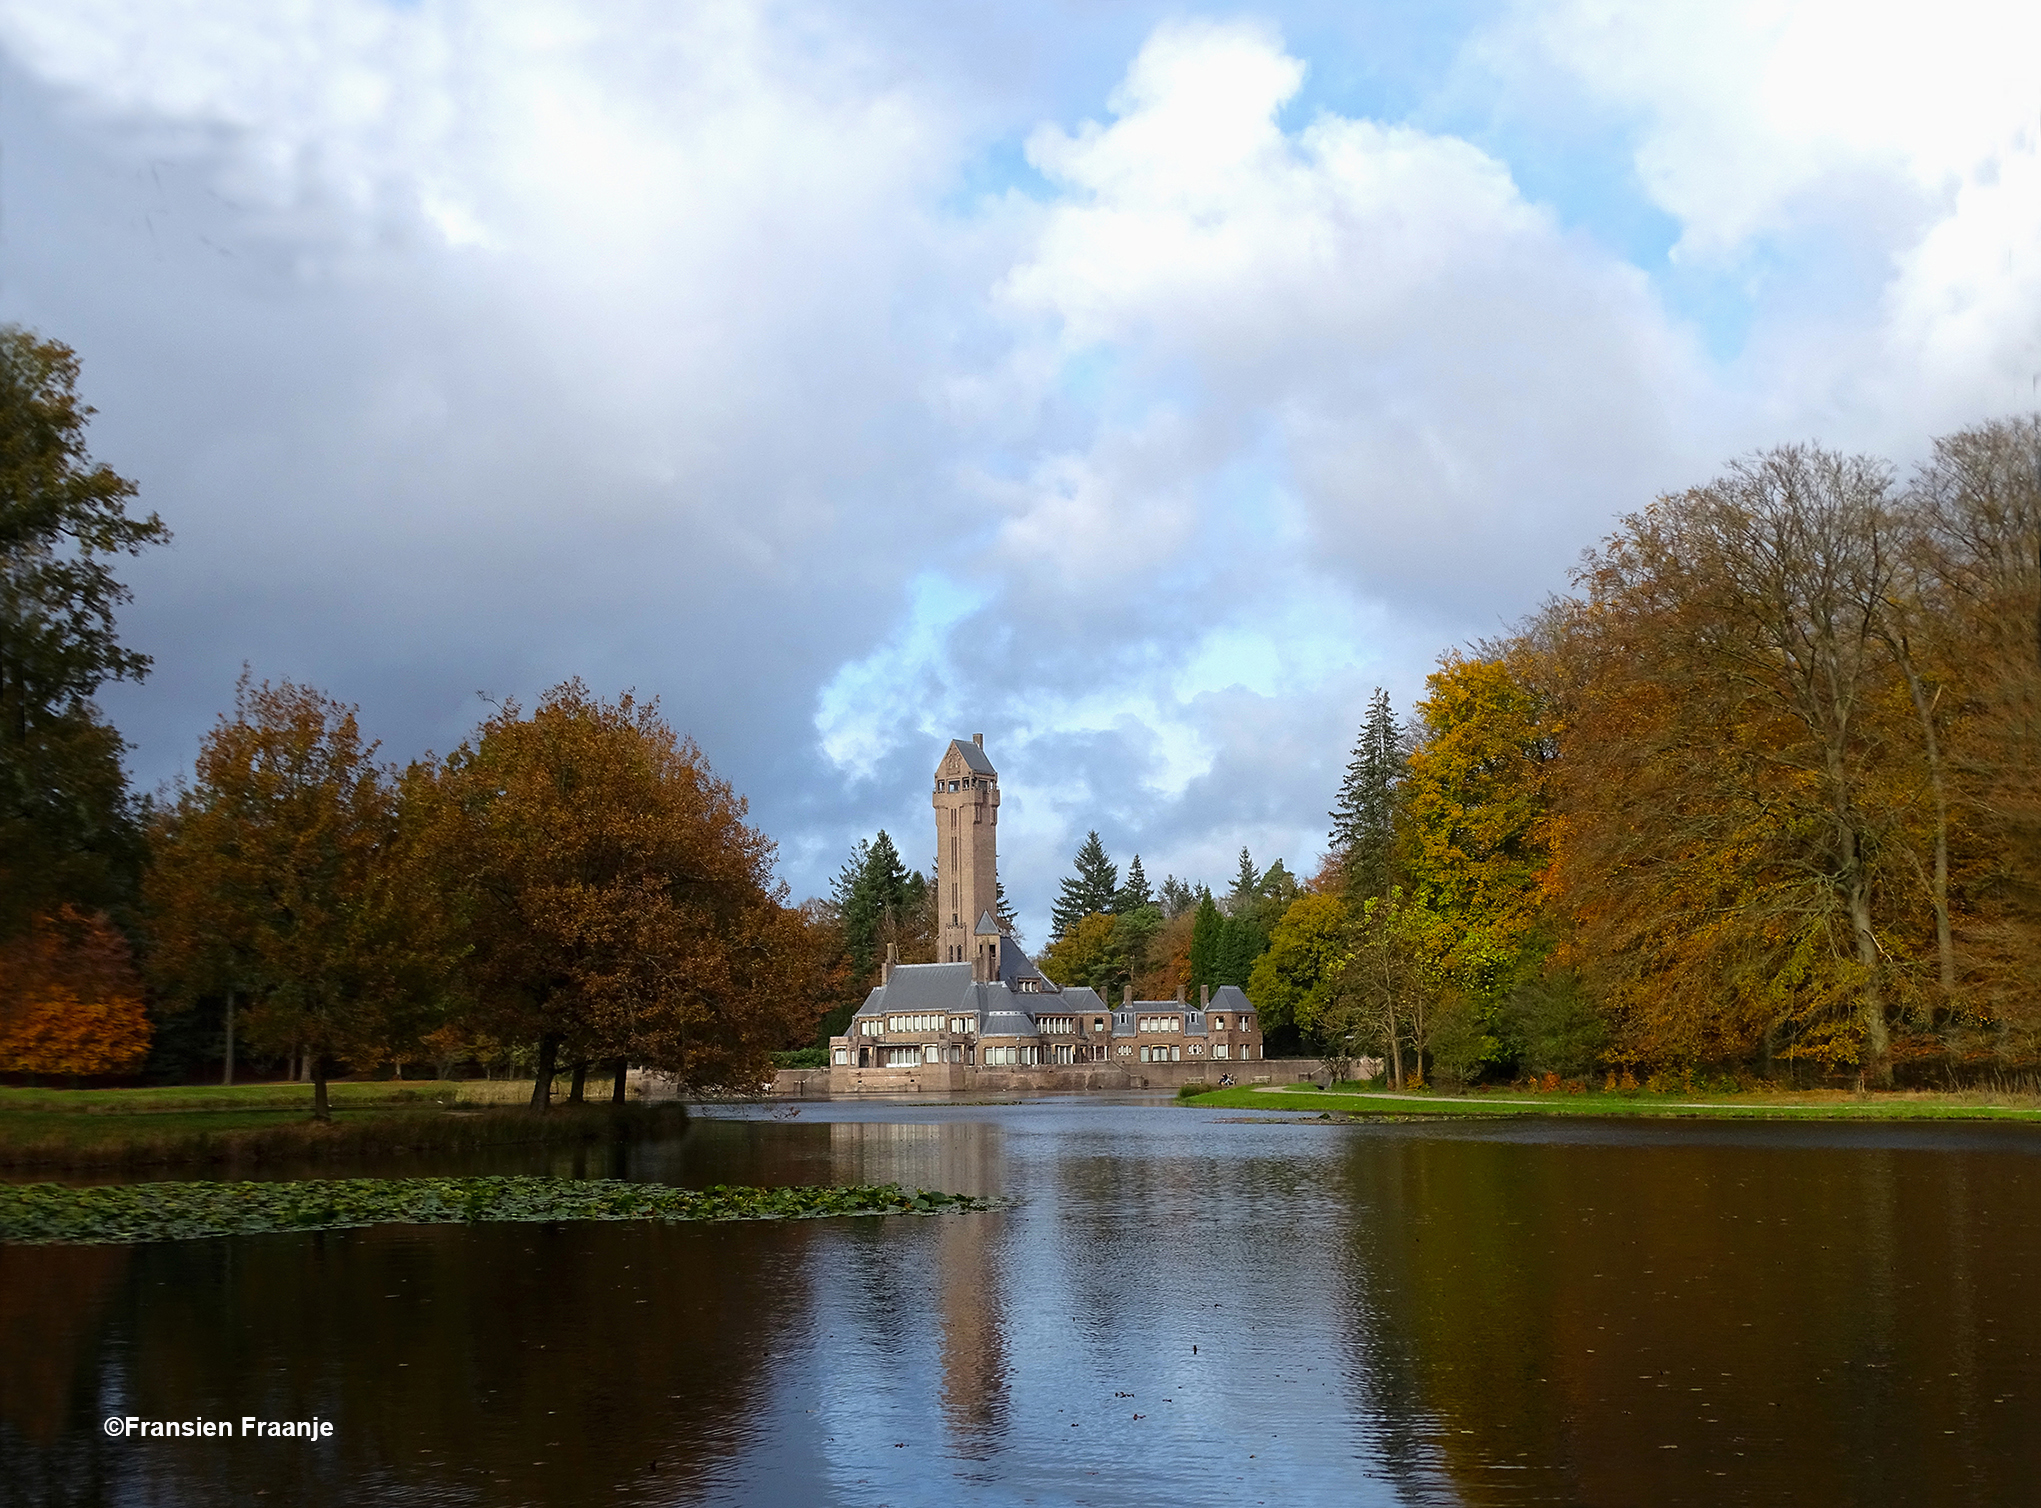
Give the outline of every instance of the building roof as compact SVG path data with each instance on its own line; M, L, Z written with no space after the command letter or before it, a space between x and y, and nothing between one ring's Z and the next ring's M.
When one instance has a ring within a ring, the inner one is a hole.
M1209 1010L1216 1011L1250 1012L1254 1009L1250 1000L1238 986L1226 985L1213 992L1209 1004Z
M996 771L981 747L973 741L953 738L949 747L960 755L968 769L975 774L996 777Z
M1004 932L990 910L982 913L975 929L975 936L1004 936Z
M899 1011L931 1011L944 1012L962 1007L973 982L973 965L968 962L956 963L910 964L894 966L889 983L875 988L858 1011L857 1016L870 1016Z

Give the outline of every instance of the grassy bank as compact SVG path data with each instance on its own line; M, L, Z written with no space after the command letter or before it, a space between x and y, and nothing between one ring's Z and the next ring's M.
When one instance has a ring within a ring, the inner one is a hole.
M629 1220L688 1221L794 1219L867 1214L943 1213L995 1208L994 1201L925 1191L909 1192L896 1185L762 1188L718 1186L700 1190L608 1180L579 1180L543 1177L479 1177L222 1183L184 1182L69 1188L47 1183L0 1188L0 1240L28 1243L117 1244L276 1232L357 1228L376 1225Z
M1185 1102L1200 1109L1234 1109L1366 1119L1541 1116L1783 1120L1953 1120L2041 1122L2041 1097L1969 1091L1946 1093L1922 1091L1872 1093L1861 1097L1844 1091L1758 1092L1700 1097L1635 1091L1542 1092L1500 1089L1441 1095L1424 1091L1396 1094L1349 1084L1328 1089L1306 1086L1224 1089L1188 1098Z
M111 1169L187 1164L251 1164L413 1152L455 1152L499 1146L572 1143L671 1135L686 1125L686 1110L677 1103L561 1106L539 1115L522 1108L516 1084L446 1084L343 1083L331 1085L332 1121L321 1124L310 1120L310 1086L289 1084L75 1092L0 1088L0 1168Z

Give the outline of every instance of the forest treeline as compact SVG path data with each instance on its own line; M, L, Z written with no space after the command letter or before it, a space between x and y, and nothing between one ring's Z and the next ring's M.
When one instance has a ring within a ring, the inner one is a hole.
M1622 519L1559 595L1505 637L1444 656L1407 724L1375 693L1334 804L1326 861L1307 879L1243 853L1226 892L1114 863L1093 831L1061 888L1040 965L1053 980L1157 1000L1223 983L1246 987L1274 1049L1386 1058L1391 1079L1789 1072L1946 1082L2041 1062L2041 417L1984 423L1943 438L1910 477L1874 458L1780 446ZM908 962L935 957L931 888L883 831L856 849L823 898L791 906L742 799L650 705L563 683L531 709L500 705L453 754L399 768L379 761L353 710L308 687L243 680L184 786L161 800L135 799L94 693L151 667L117 635L118 562L168 539L162 520L130 511L135 486L89 456L72 352L19 329L0 329L0 1073L179 1076L238 1051L319 1081L338 1067L495 1065L547 1079L644 1063L706 1088L757 1083L776 1051L841 1030L892 946Z
M119 642L114 611L129 599L113 565L169 538L160 518L130 512L135 487L89 456L74 354L59 344L0 329L0 1071L73 1080L108 1074L179 1078L210 1061L231 1077L234 1060L312 1081L321 1115L329 1073L469 1065L535 1075L534 1105L546 1104L555 1072L570 1074L576 1099L589 1072L608 1072L620 1098L626 1063L668 1071L696 1089L753 1088L771 1072L771 1053L805 1039L850 973L842 928L791 905L773 875L774 848L697 747L630 694L605 702L576 680L551 689L528 711L505 701L452 754L399 767L380 761L354 710L306 686L241 679L232 708L205 737L190 779L161 799L135 799L125 785L122 741L91 700L106 681L146 676L150 660Z
M1903 481L1880 459L1787 445L1735 462L1715 479L1626 516L1559 595L1507 637L1442 659L1406 731L1378 692L1341 787L1326 874L1281 917L1248 990L1270 1024L1285 1019L1330 1056L1383 1053L1394 1077L1690 1075L1694 1072L1856 1074L1871 1082L1956 1082L2041 1061L2041 419L1988 422L1935 441L1932 458Z

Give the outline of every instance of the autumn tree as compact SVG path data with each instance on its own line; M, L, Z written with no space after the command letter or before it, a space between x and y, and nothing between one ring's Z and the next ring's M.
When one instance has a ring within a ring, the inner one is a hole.
M1628 1052L1688 1063L1737 1055L1790 1031L1793 1053L1891 1080L1893 1007L1919 994L1917 961L1935 951L1933 912L1946 905L1946 865L1923 858L1947 847L1949 803L1936 795L1942 727L1913 609L1903 605L1912 530L1882 462L1789 445L1737 463L1711 485L1662 499L1624 525L1582 570L1586 600L1549 613L1541 631L1566 730L1556 892L1583 925L1572 956L1618 1011Z
M1268 948L1253 964L1244 989L1260 1015L1264 1032L1293 1025L1307 1041L1316 1037L1329 994L1333 992L1351 947L1347 933L1352 923L1348 907L1338 896L1305 894L1292 901L1273 930Z
M1445 936L1436 918L1394 886L1388 894L1363 899L1349 931L1351 947L1341 971L1328 988L1317 1031L1381 1050L1390 1086L1400 1090L1423 1082L1425 1055L1430 1045L1435 1009L1443 982L1441 945Z
M129 513L136 485L91 458L86 445L86 424L94 411L75 392L79 365L71 349L9 325L0 328L0 940L69 903L97 912L129 901L140 854L121 759L125 746L90 701L107 680L139 680L148 673L150 658L122 644L113 617L130 593L114 573L114 561L169 538L160 518Z
M1408 758L1402 800L1401 866L1408 876L1409 904L1451 934L1450 946L1435 950L1454 985L1482 1002L1504 987L1539 913L1541 883L1547 862L1548 769L1554 746L1539 693L1502 653L1474 658L1450 653L1427 681L1427 696L1418 703L1419 734Z
M436 869L452 898L467 947L465 969L479 1021L495 1034L538 1043L534 1107L546 1107L558 1065L608 1059L617 1067L613 1095L620 1099L626 1059L668 1070L697 1090L755 1086L770 1072L770 1052L811 1032L823 1004L803 918L772 879L773 844L745 822L746 804L710 767L692 741L676 737L651 703L597 700L576 680L547 691L529 717L509 701L448 759L432 784L430 831Z
M145 890L152 978L167 998L184 1001L234 991L246 996L245 1034L260 1049L308 1054L317 1120L329 1119L327 1083L333 1059L371 1065L413 1045L442 1003L443 954L430 890L418 882L413 843L400 823L396 781L361 736L355 710L289 681L255 686L245 673L236 689L234 715L220 719L201 747L191 784L161 810L149 834L151 859Z
M1919 577L1924 579L1930 660L1959 694L1926 693L1935 716L1962 715L1947 741L1949 800L1959 832L1955 841L1978 851L1978 866L1966 905L1950 921L1969 984L1970 1006L1984 1019L2033 1035L2041 992L2041 416L1984 423L1940 439L1907 494L1921 541Z
M64 905L51 914L38 915L26 932L0 944L0 1072L68 1077L129 1073L139 1069L148 1052L153 1031L126 939L103 918Z
M1070 925L1043 953L1036 963L1043 975L1059 985L1091 987L1093 979L1110 973L1114 962L1113 937L1115 918L1107 912L1093 912Z

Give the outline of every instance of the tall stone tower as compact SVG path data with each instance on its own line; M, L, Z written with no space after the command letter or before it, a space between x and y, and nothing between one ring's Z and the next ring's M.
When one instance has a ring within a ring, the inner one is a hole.
M983 734L976 734L970 742L953 739L935 771L933 803L936 814L939 942L939 962L973 962L975 979L990 980L998 977L1000 936L997 929L996 824L1000 798L996 772L983 750ZM989 915L994 924L981 934L980 922Z

